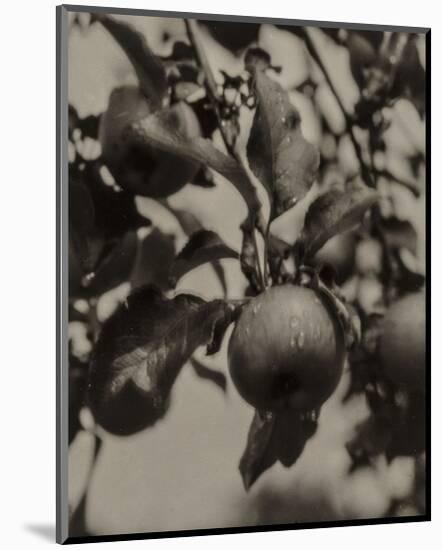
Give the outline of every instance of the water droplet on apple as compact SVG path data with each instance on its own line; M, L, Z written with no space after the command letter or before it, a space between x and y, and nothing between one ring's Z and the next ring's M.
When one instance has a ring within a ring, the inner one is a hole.
M299 319L295 316L293 316L290 320L290 326L291 328L295 328L299 326Z
M297 342L299 349L302 349L304 346L305 340L305 336L304 332L301 331L298 336Z

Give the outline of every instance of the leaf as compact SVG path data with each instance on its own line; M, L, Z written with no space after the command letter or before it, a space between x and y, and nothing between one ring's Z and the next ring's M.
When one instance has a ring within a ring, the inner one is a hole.
M139 80L140 88L144 94L151 102L153 106L160 107L163 99L167 92L167 82L165 70L161 61L152 51L149 47L143 35L130 25L105 14L97 13L93 17L100 22L108 31L118 43L127 55L135 70Z
M389 248L398 250L399 249L404 248L408 250L414 255L416 254L417 246L417 234L410 222L393 217L381 220L381 225L384 237Z
M225 374L217 370L211 368L203 364L194 358L190 358L190 362L195 372L200 378L205 379L210 381L220 388L225 393L227 385L227 380Z
M189 236L198 231L202 230L203 226L193 214L184 210L174 208L166 201L161 203L174 215L181 226L182 230ZM219 261L212 262L212 266L219 280L225 296L227 293L227 284L223 267Z
M92 411L96 419L106 430L119 435L133 434L155 423L167 411L171 389L181 369L197 347L211 342L218 324L225 326L237 307L222 300L207 302L193 295L181 294L169 300L153 287L144 287L133 293L104 324L101 333L92 353L89 384L89 400Z
M168 279L172 263L175 257L175 247L173 235L163 233L157 228L155 228L139 242L138 250L133 271L131 275L131 284L133 289L146 285L154 285L163 290L170 289Z
M171 270L170 282L172 286L176 286L177 282L186 274L192 270L206 263L228 258L238 259L238 253L226 245L215 232L206 230L201 230L192 235L188 242L176 258Z
M133 194L122 189L117 190L112 186L106 183L104 178L106 174L106 170L101 161L84 162L84 169L75 175L88 189L93 200L96 231L103 236L106 240L120 238L128 231L137 229L137 228L150 225L150 221L139 213L135 203ZM83 216L83 209L79 205L78 215Z
M136 256L138 245L138 240L136 232L130 231L119 240L99 264L95 272L88 274L84 280L83 285L95 294L102 294L128 280L132 271Z
M361 467L370 465L373 457L383 453L389 444L391 437L391 433L390 418L382 416L370 416L356 427L356 432L352 440L345 445L352 462L350 469L351 472Z
M291 103L287 92L277 83L260 71L255 71L255 86L258 104L255 114L247 146L247 153L251 170L264 186L274 204L275 217L283 213L306 195L316 178L319 162L319 154L316 148L305 140L301 131L299 113Z
M245 489L249 490L262 473L276 463L277 459L275 449L270 445L275 423L275 413L262 413L256 410L249 430L246 448L240 460L239 467Z
M279 460L285 467L292 466L300 456L309 438L313 436L317 428L317 410L306 413L294 410L273 412L264 412L256 411L248 435L247 445L239 465L245 489L249 490L262 473L268 469Z
M199 137L189 138L178 132L165 118L162 112L157 112L132 125L134 136L142 143L173 154L179 157L208 167L216 171L230 181L241 195L248 206L250 211L254 213L258 212L261 207L256 191L247 174L240 164L232 157L225 154L216 148L210 140Z
M353 181L347 183L344 189L335 187L321 195L312 203L305 217L304 227L300 238L300 242L304 248L305 257L313 257L331 237L350 229L359 223L365 213L378 199L378 194L360 181Z

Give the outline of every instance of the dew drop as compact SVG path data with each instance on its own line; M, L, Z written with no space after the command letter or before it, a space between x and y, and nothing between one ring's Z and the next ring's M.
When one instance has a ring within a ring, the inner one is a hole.
M305 341L305 337L304 332L301 331L298 336L297 342L299 349L302 349L304 346Z
M321 331L320 327L315 328L314 337L317 342L319 342L321 338Z
M290 144L292 140L291 136L287 136L286 141L286 142Z
M290 320L290 327L293 328L297 328L299 324L299 319L295 316L293 316Z
M290 346L291 348L295 348L297 344L296 336L294 334L291 338L290 342Z

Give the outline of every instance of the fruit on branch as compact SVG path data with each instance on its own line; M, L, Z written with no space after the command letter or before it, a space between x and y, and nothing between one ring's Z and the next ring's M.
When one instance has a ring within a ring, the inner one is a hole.
M316 409L333 393L341 377L345 358L344 334L341 325L325 297L318 292L308 288L290 285L283 285L268 289L245 306L231 336L228 353L229 367L233 381L242 397L257 409L274 411L286 409L309 411Z
M336 273L336 281L340 284L344 282L349 278L353 271L355 263L355 238L353 234L349 233L343 233L335 236L328 240L324 246L317 252L314 258L314 263L332 266Z
M383 326L383 332L380 338L379 349L381 363L387 376L396 384L408 390L424 390L425 386L426 345L425 292L417 292L403 297L390 307L385 316Z
M123 86L113 90L110 96L108 107L100 119L99 134L103 157L118 185L136 194L151 197L166 197L178 191L196 175L199 167L194 164L140 142L129 132L130 125L153 113L153 106L137 86ZM200 126L197 118L191 107L182 101L164 110L164 117L171 129L187 137L195 137L201 135Z

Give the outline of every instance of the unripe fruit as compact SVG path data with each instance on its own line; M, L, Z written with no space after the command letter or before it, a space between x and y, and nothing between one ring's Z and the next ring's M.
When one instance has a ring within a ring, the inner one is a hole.
M193 178L199 168L196 164L188 162L168 153L164 152L142 143L129 133L130 125L144 118L153 113L152 106L149 101L136 86L123 86L113 90L110 96L108 108L103 114L100 120L99 135L103 157L116 181L120 186L136 194L152 197L164 197L175 193ZM163 111L164 118L167 122L168 126L187 137L195 137L200 135L200 128L198 120L191 107L182 101Z
M230 339L228 354L230 374L241 396L250 404L259 410L279 410L287 408L303 411L310 411L320 406L334 391L340 379L345 359L344 335L340 324L325 298L319 293L307 288L289 285L284 285L271 288L252 300L243 310Z
M425 390L426 341L425 292L420 292L404 296L389 308L385 316L379 346L380 359L386 375L395 383L410 391L417 390Z

